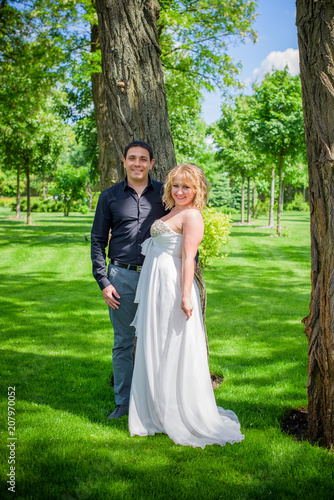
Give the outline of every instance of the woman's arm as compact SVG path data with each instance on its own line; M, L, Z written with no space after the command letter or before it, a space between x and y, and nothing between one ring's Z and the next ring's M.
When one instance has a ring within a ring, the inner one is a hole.
M191 292L194 276L195 264L194 260L199 246L202 240L204 232L204 224L202 216L199 211L194 209L194 210L185 211L182 223L183 227L182 267L182 295L181 308L185 313L188 320L192 314L193 308L191 297Z

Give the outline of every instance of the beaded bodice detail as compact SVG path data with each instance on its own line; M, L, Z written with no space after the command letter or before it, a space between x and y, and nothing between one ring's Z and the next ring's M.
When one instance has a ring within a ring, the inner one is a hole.
M164 223L161 219L157 219L152 225L150 229L151 238L152 237L156 237L167 232L172 232L172 231L166 223Z

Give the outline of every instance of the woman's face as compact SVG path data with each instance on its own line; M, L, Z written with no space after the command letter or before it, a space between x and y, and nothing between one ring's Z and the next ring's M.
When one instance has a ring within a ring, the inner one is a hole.
M181 207L185 207L192 206L195 195L195 192L192 184L185 181L179 176L175 176L171 191L171 195L175 203L175 206Z

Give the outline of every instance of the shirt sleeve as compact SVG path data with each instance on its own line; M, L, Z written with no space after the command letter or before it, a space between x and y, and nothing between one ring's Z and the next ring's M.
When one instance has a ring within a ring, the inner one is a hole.
M100 195L96 210L91 233L91 257L93 269L93 275L97 282L101 290L102 290L111 284L108 279L106 269L106 248L108 244L109 231L112 223L112 217L109 206L107 194L104 190Z

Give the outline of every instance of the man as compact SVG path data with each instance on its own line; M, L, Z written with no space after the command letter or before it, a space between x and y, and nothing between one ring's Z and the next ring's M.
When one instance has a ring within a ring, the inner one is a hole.
M130 326L135 314L137 306L134 302L135 294L140 271L144 257L141 253L141 245L150 235L150 227L155 220L164 216L166 212L161 202L162 192L162 183L152 180L149 173L155 162L151 146L141 141L134 141L127 146L122 159L126 173L125 180L107 189L101 193L97 206L91 234L91 255L93 266L93 274L102 291L104 299L109 307L109 313L114 332L113 364L116 410L107 418L116 419L128 414L129 398L133 368L133 353L135 334L134 327ZM110 229L111 235L109 243L108 256L110 263L106 274L106 257L105 248L107 247Z

